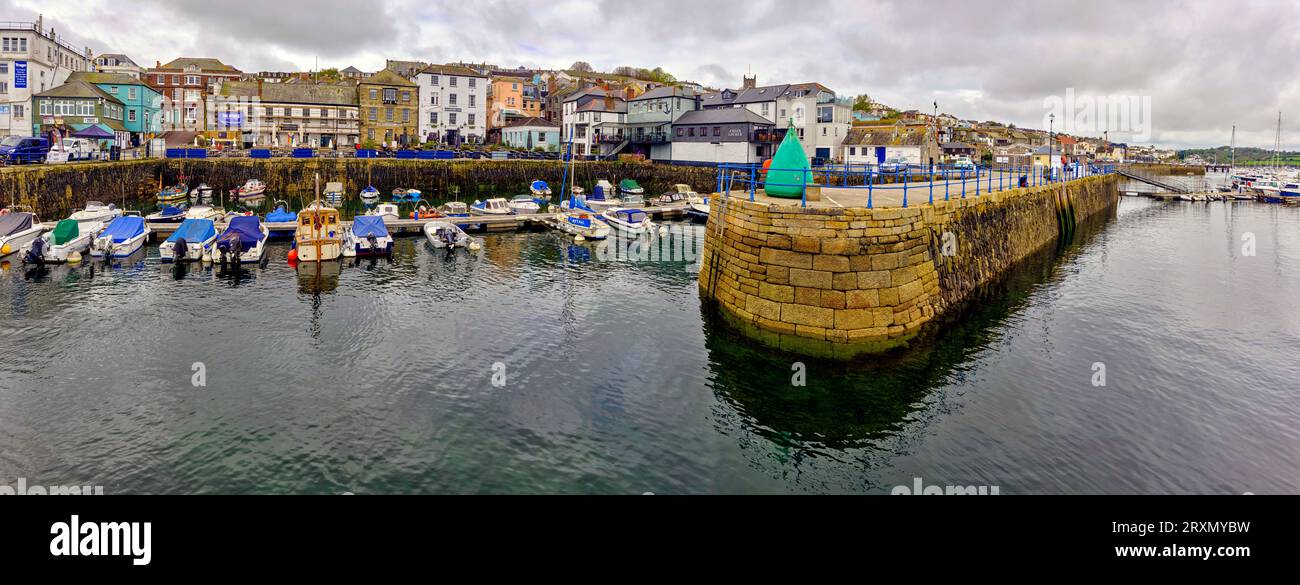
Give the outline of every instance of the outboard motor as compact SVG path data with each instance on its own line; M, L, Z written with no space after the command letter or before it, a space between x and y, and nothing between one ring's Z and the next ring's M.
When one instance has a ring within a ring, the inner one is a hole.
M188 244L184 238L178 238L173 247L173 260L176 262L180 262L186 259L188 251Z
M30 248L23 259L24 263L37 265L39 267L43 267L45 262L44 255L46 244L44 238L38 238L33 240Z
M373 234L369 234L367 237L370 252L373 253L377 252L377 237Z

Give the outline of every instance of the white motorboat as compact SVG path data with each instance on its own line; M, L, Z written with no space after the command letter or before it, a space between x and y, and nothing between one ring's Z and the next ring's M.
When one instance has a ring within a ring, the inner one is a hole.
M556 215L554 227L559 230L574 236L581 236L588 240L599 240L607 238L611 232L610 226L598 218L594 211L579 209L562 211Z
M129 256L142 248L151 232L144 218L137 215L117 217L101 232L93 240L90 253L94 257L104 257L121 258Z
M206 203L211 202L214 191L210 186L205 183L201 183L191 191L190 194L191 201L197 203Z
M264 196L266 189L266 184L259 179L248 179L244 185L232 191L232 195L238 200L245 200L258 198Z
M614 230L629 235L638 235L650 233L654 233L656 227L646 212L640 209L632 208L623 208L604 211L600 214L600 218Z
M376 216L382 218L382 221L387 222L395 221L401 219L399 205L392 203L380 203L366 213L367 216Z
M225 211L214 207L210 205L201 204L189 207L186 211L184 217L187 219L206 219L216 221L225 217Z
M356 217L350 227L345 230L342 254L346 257L391 255L393 247L393 239L387 229L381 216L373 215L363 215Z
M122 209L117 208L113 203L106 204L96 201L88 201L84 209L73 213L70 217L70 219L88 224L98 223L102 224L106 224L114 219L123 215Z
M552 192L547 183L542 180L534 180L530 186L530 192L533 198L549 198Z
M516 214L533 214L541 212L540 200L533 195L524 194L516 196L509 201L509 206Z
M40 236L43 231L35 214L28 212L8 212L0 216L0 258L4 257L17 252Z
M597 182L592 191L585 199L586 206L593 211L600 212L625 206L621 199L617 197L613 187L607 180L602 179Z
M88 251L96 234L103 229L104 224L92 221L80 221L71 218L58 221L54 229L33 240L21 250L24 263L41 265L47 263L62 263L74 258L79 258Z
M216 240L216 249L213 253L214 259L222 264L231 263L254 263L259 262L265 257L267 239L269 238L269 229L254 215L232 217L226 228Z
M359 196L362 201L367 204L372 204L380 199L380 191L373 186L368 186L359 193Z
M485 215L492 216L509 215L514 213L510 206L509 202L503 198L493 198L482 201L475 201L469 208L470 215Z
M214 222L209 219L199 219L191 218L184 220L170 236L159 247L159 255L162 262L198 261L205 257L211 258L214 254L217 235Z
M323 197L326 202L332 204L338 204L342 203L344 195L344 188L342 182L327 182L323 193Z
M147 222L156 223L174 223L179 224L185 217L185 207L183 203L181 206L164 205L159 211L146 215L145 218Z
M474 240L458 226L450 221L435 220L424 225L423 231L426 238L434 248L445 248L468 247Z
M687 197L687 206L686 213L691 217L698 220L707 220L710 213L710 208L708 199L693 195Z

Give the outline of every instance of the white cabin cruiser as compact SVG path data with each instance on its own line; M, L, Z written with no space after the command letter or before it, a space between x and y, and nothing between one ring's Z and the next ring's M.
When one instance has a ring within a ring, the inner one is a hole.
M656 227L646 212L640 209L630 208L624 208L604 211L600 215L601 220L608 224L614 230L627 235L638 235L656 232Z
M112 203L107 204L97 201L88 201L84 209L73 213L70 217L70 219L88 224L97 223L106 224L114 219L123 215L122 210L118 208Z
M150 233L149 228L143 217L136 215L115 218L103 231L96 236L92 243L90 254L94 257L102 257L121 258L129 256L142 248Z
M516 214L535 214L541 212L541 202L542 200L533 195L529 195L525 194L516 196L510 200L509 206Z
M399 205L392 203L380 203L366 213L367 216L374 216L382 218L382 222L389 222L401 219Z
M28 212L8 212L0 216L0 258L4 257L17 252L40 236L43 231L35 214Z
M475 201L469 208L469 213L473 215L487 215L492 216L509 215L514 213L508 201L503 198L492 198L482 201Z

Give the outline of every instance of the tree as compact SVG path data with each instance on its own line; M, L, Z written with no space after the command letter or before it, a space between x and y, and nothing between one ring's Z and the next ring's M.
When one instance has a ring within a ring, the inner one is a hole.
M873 102L867 94L862 94L855 97L852 109L856 111L866 111L870 110Z
M572 71L588 73L595 71L590 64L584 61L577 61L572 64L569 69Z
M316 75L317 81L328 83L335 83L342 80L342 73L336 68L328 68L318 72Z
M613 70L613 74L616 75L641 79L638 74L638 70L636 68L628 66L619 66Z

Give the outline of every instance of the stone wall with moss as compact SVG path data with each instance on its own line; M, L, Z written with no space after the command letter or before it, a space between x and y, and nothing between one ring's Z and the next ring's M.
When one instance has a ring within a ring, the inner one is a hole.
M911 207L878 209L829 207L804 208L733 199L722 205L717 195L707 229L699 281L702 297L715 303L725 317L768 344L801 353L845 358L904 346L938 315L957 305L979 287L1001 277L1012 265L1066 235L1082 220L1114 208L1118 201L1118 177L1105 175L1057 185L1034 187Z
M150 160L84 164L19 166L0 169L0 204L32 207L44 218L62 217L91 200L128 204L141 209L152 208L152 197L162 184L174 184L183 173L191 186L202 182L222 191L237 187L251 177L266 181L269 194L309 195L313 190L313 177L318 174L322 183L341 180L350 198L369 184L386 193L397 187L421 189L427 200L469 199L525 193L532 180L541 179L551 184L556 194L565 169L559 161L488 161L484 160L428 161L347 158L343 159L270 159ZM651 194L662 193L678 182L687 184L704 193L716 189L716 170L708 167L677 166L634 162L577 162L573 167L576 183L590 191L596 180L605 179L616 185L620 179L635 179Z

